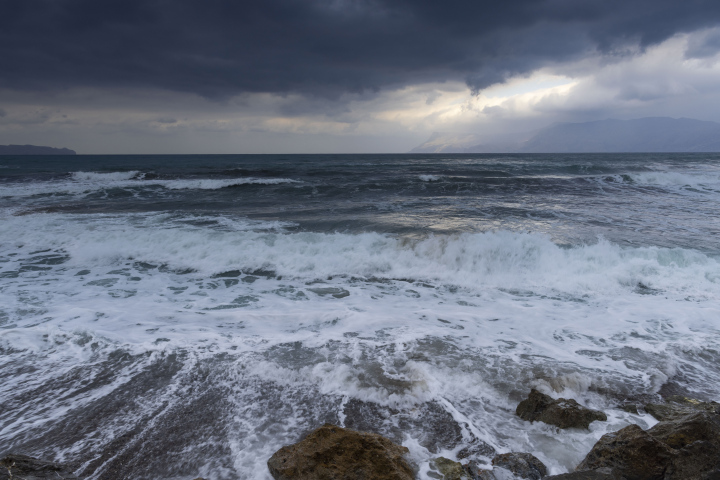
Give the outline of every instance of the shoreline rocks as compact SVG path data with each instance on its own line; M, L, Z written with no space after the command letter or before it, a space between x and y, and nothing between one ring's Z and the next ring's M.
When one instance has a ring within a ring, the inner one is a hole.
M704 402L691 398L680 396L670 396L667 403L659 404L652 403L645 405L645 411L660 421L677 419L689 415L698 411L706 411L720 416L720 403L714 402Z
M582 406L573 399L567 399L561 398L556 400L549 396L532 389L527 399L520 402L516 409L516 414L521 418L530 422L539 421L562 428L582 428L587 429L592 421L606 421L607 417L605 413Z
M636 425L631 425L618 431L604 435L595 445L576 469L576 472L600 470L621 478L644 480L701 480L720 479L720 415L701 409L683 417L674 417L670 420L661 421L653 427L645 431Z
M547 467L536 457L528 453L511 452L497 455L492 459L493 470L487 470L480 468L476 462L472 461L466 464L450 460L444 457L439 457L430 461L431 465L441 476L441 480L506 480L510 478L520 478L528 480L542 480L547 474Z
M407 448L396 444L384 437L371 433L359 432L329 424L325 424L311 433L298 443L280 448L267 462L271 474L276 480L353 479L394 480L412 480L414 476L412 468L404 457L408 452Z
M0 460L0 480L16 479L31 480L82 480L73 474L69 467L58 463L41 460L24 455L14 454L10 454Z

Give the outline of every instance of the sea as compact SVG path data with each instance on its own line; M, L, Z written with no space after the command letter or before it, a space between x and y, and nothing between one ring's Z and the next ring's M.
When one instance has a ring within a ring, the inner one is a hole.
M431 461L439 456L489 467L494 453L530 452L554 474L572 471L602 435L635 423L646 429L657 422L638 407L674 395L720 401L720 154L619 154L387 155L306 155L0 156L0 455L13 452L66 463L85 479L271 479L266 462L278 448L298 441L324 423L379 433L406 447L418 479L438 478ZM592 422L588 431L521 421L514 409L533 389L604 411L609 420Z

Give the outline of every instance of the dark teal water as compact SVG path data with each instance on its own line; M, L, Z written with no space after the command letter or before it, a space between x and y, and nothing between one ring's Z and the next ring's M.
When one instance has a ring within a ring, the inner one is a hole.
M489 464L494 452L532 452L555 474L571 471L602 435L635 423L647 429L654 419L618 408L678 394L720 400L720 154L613 154L609 155L349 155L0 157L0 457L11 451L66 462L87 479L271 480L265 462L274 452L327 422L384 435L408 447L419 480L434 479L430 461L437 456ZM513 412L531 388L606 411L608 422L592 422L590 430L565 430L520 420Z
M0 161L0 206L21 211L88 212L112 213L166 211L211 214L219 213L252 219L291 222L301 230L320 232L377 232L408 235L486 231L500 229L548 233L560 243L592 242L598 235L623 245L679 246L717 253L720 229L715 217L720 205L720 156L716 154L643 154L549 155L194 155L146 156L2 157ZM96 173L84 178L83 172Z

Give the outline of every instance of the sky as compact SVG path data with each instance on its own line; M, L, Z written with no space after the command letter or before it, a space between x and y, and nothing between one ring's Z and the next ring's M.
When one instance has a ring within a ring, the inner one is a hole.
M555 123L665 116L720 121L720 0L705 0L202 0L0 0L0 144L31 144L70 148L88 154L179 153L349 153L406 152L426 140L433 132L495 134L532 131Z

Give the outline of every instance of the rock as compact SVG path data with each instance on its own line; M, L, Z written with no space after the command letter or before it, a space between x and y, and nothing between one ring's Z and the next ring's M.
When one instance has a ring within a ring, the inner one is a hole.
M412 480L413 474L411 467L402 456L409 452L407 448L395 444L386 438L376 434L355 431L327 424L310 433L304 440L295 444L283 447L274 454L267 463L270 472L276 480L331 480L335 479L350 480L372 479L377 480Z
M492 462L493 466L493 470L488 470L480 469L476 463L471 461L470 463L462 467L468 478L472 480L508 480L520 478L530 480L540 480L547 475L547 468L539 459L528 453L509 453L496 455Z
M620 409L628 413L635 414L639 414L638 410L637 405L633 404L624 404L617 407Z
M0 461L0 480L16 479L29 480L80 480L76 476L72 474L69 467L57 463L40 460L24 455L9 454Z
M516 414L525 420L533 422L540 421L563 428L588 428L590 423L597 420L602 421L606 421L607 417L603 412L595 410L589 409L579 404L573 399L565 399L561 398L556 401L549 396L532 389L527 399L520 402L516 409Z
M486 443L478 439L474 439L475 441L466 447L462 448L457 454L457 458L460 459L470 458L475 459L478 457L483 457L490 458L494 456L496 452L494 448Z
M666 478L681 479L703 479L708 472L715 472L720 479L720 417L707 411L697 411L690 415L676 420L660 422L647 432L676 451L676 455L669 466Z
M610 469L597 469L599 470L584 471L555 475L545 477L543 480L623 480L621 477L614 475Z
M706 410L697 410L690 415L669 421L662 421L646 432L636 425L626 427L617 432L605 435L599 440L588 455L577 467L576 471L607 469L614 475L631 480L709 480L713 478L720 479L720 417Z
M582 462L577 466L576 471L590 470L602 468L611 469L614 473L630 479L644 480L663 479L666 470L674 456L674 452L671 448L636 425L631 425L616 432L604 435L595 445Z
M470 476L460 463L448 459L444 457L439 457L432 460L431 464L442 476L442 480L466 480L470 479Z
M497 455L492 461L493 466L503 468L510 471L515 475L524 479L535 480L539 480L547 475L547 468L540 460L531 454L527 453L514 453L510 453Z
M661 404L646 404L645 411L660 421L677 419L688 415L698 411L706 411L720 416L720 403L714 402L704 402L687 397L679 396L672 396L667 399L669 403Z
M477 463L471 460L469 463L462 466L467 475L467 478L471 480L512 480L514 479L513 475L509 471L499 468L492 470L481 469Z
M492 471L483 469L480 468L478 463L472 460L467 464L462 466L467 475L470 480L498 480Z
M386 437L397 443L401 442L406 432L412 431L414 437L419 444L434 454L438 454L443 450L452 450L465 441L461 427L448 411L438 402L427 402L408 409L395 409L369 402L365 402L355 399L350 399L344 407L345 421L345 427L355 430L376 433ZM470 442L474 452L485 452L484 455L491 457L496 453L492 447L478 439L472 438Z

